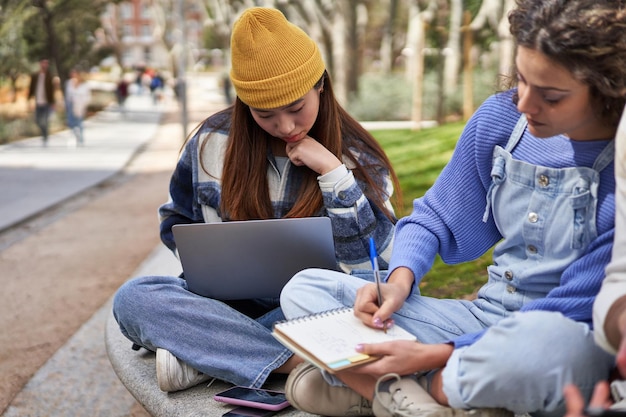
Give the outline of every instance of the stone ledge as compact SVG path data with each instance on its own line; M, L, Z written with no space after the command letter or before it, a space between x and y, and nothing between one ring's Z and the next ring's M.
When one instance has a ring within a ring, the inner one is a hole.
M132 343L122 335L112 313L110 313L106 323L105 332L105 342L107 354L114 370L120 380L126 388L135 398L153 417L173 417L220 416L235 407L213 400L213 396L217 393L230 387L231 385L217 380L211 384L203 383L197 386L186 390L173 393L162 392L157 386L156 379L155 354L144 349L135 352L131 347ZM291 407L276 414L281 417L311 417L309 413L301 412ZM282 390L283 382L276 381L268 384L268 388Z

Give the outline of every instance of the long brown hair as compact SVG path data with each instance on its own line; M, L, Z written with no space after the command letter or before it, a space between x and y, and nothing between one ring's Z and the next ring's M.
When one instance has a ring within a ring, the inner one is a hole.
M234 220L273 219L274 213L269 194L267 178L267 153L272 140L276 140L261 128L253 119L249 107L237 97L232 106L218 113L223 122L218 129L230 124L228 131L228 139L222 176L222 187L220 208L223 219ZM310 131L309 135L317 140L341 160L345 156L352 164L351 169L358 180L365 184L364 193L374 206L395 222L395 217L384 203L389 197L382 181L375 178L388 172L394 187L394 203L399 206L402 202L399 181L383 149L370 133L366 130L339 105L334 95L330 76L325 72L314 88L324 87L320 97L320 106L317 119ZM308 217L318 215L323 208L322 194L317 181L318 174L305 166L295 168L303 178L296 201L285 217ZM365 166L355 155L366 154L373 162ZM211 135L207 134L200 146L204 147ZM202 166L206 173L212 175Z

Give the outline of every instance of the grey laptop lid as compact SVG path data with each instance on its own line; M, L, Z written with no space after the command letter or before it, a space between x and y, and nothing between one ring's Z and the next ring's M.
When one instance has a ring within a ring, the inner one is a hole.
M306 268L315 267L337 270L331 223L328 217L273 219L215 223L181 224L173 226L174 237L189 290L197 294L215 299L225 300L278 297L285 283L298 272Z

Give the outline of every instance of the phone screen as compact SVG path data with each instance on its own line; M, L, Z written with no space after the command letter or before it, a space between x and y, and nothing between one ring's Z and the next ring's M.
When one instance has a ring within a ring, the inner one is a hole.
M236 386L215 395L214 398L217 401L238 405L269 410L280 410L289 406L289 404L284 393L277 391Z

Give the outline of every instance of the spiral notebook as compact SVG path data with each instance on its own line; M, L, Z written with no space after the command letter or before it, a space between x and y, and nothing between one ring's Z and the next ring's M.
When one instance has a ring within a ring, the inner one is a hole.
M379 358L357 352L354 347L361 343L376 343L397 340L404 340L415 341L416 337L397 325L392 326L386 332L366 326L363 322L354 315L353 308L346 307L290 320L281 321L274 324L272 335L280 342L289 349L314 365L331 373L377 360Z

